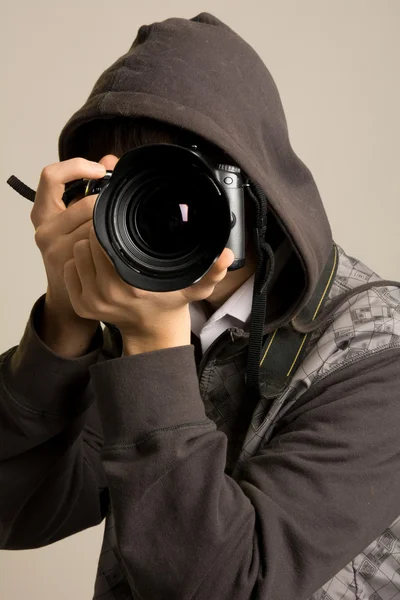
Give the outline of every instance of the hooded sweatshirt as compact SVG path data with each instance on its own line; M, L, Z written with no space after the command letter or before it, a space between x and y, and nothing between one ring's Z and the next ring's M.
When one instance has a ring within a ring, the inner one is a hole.
M286 120L277 88L269 72L256 52L225 24L213 16L203 13L190 20L172 18L163 22L141 26L130 49L100 76L84 106L74 114L62 130L59 140L59 158L63 160L76 156L74 145L78 128L88 121L119 116L155 118L186 129L204 138L228 153L253 182L258 183L267 195L271 209L283 223L291 242L293 254L286 267L285 279L291 282L289 293L283 296L279 290L279 308L269 317L270 327L274 329L300 311L310 297L328 258L332 247L331 230L316 185L310 172L292 150L289 141Z
M239 328L230 328L213 343L202 358L195 335L192 344L123 358L119 332L111 326L99 327L88 353L76 359L62 359L45 346L36 333L45 298L36 301L20 344L2 354L0 393L1 449L0 546L6 549L38 548L106 520L94 598L157 600L248 600L252 599L297 600L332 598L389 598L389 589L400 590L395 565L400 489L400 454L397 446L400 428L400 283L384 280L333 242L330 227L312 174L291 149L284 112L274 81L257 53L226 24L204 12L191 20L174 18L141 27L130 49L101 75L84 105L68 120L59 137L60 161L75 156L78 131L87 121L117 117L151 117L187 129L223 149L262 190L284 239L285 251L268 296L264 334L290 327L304 334L305 353L287 389L271 403L265 395L255 401L245 396L244 375L249 334ZM333 251L335 258L325 309L311 324L300 320Z

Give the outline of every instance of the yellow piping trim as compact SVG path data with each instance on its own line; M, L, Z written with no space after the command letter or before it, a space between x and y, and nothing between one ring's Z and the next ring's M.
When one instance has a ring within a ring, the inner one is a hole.
M312 322L316 317L326 294L334 273L337 261L337 248L335 244L335 251L334 262L329 280L328 281L323 294L314 314ZM289 376L303 347L308 335L308 332L304 337L301 345L291 366L287 374Z

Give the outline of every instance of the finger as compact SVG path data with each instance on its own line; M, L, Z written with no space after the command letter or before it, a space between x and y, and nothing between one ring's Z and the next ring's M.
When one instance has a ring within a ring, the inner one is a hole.
M106 171L105 167L82 158L74 158L46 166L41 173L38 185L31 217L36 228L39 225L45 220L65 210L65 206L62 200L62 196L65 190L65 184L76 179L87 178L91 178L96 179L104 176Z
M82 198L77 197L69 203L68 208L69 209L66 213L65 220L61 224L63 228L62 233L68 233L77 227L79 223L93 219L93 214L94 206L98 196L98 194L93 195ZM119 159L117 156L109 154L100 159L99 164L103 165L108 170L113 170ZM71 208L77 204L79 205L71 212Z
M89 239L91 252L95 268L98 282L105 282L110 278L115 276L115 270L113 265L111 261L108 256L99 243L94 230L94 227L92 226L89 232Z
M90 220L81 225L76 229L70 233L65 236L65 242L71 249L71 259L72 257L72 253L74 245L81 240L89 240L89 233L92 226L92 221Z
M225 248L210 270L208 272L201 281L209 283L217 283L221 281L226 275L228 267L233 263L234 257L232 250Z
M68 234L80 227L83 224L92 222L95 203L98 195L91 195L80 200L72 206L70 205L57 219L57 228L59 235Z
M81 282L76 269L75 260L71 259L65 263L64 268L64 280L65 284L72 306L77 314L78 314L77 310L82 296L82 287Z
M216 264L219 263L219 267L223 270L228 268L233 262L236 259L232 250L228 248L225 248L218 259L216 263Z
M99 164L103 165L106 169L106 170L110 170L113 171L119 159L117 156L109 154L110 155L106 155L100 159ZM68 207L68 208L75 204L81 200L83 196L82 197L82 194L77 196L69 202Z
M94 297L96 294L96 268L92 256L90 243L88 239L77 242L74 246L73 251L77 274L80 280L82 291L82 295L88 297Z
M207 298L213 291L216 285L222 281L226 277L227 269L232 263L234 259L234 255L232 251L226 248L221 254L210 270L197 282L188 288L191 301Z

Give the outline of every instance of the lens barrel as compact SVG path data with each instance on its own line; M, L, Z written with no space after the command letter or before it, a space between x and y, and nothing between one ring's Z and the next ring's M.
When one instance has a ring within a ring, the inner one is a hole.
M93 219L96 235L123 280L132 286L152 291L171 291L185 288L199 280L212 266L227 244L232 229L232 216L227 194L209 162L194 149L170 144L151 144L135 148L124 154L118 162L108 183L100 192L96 202Z

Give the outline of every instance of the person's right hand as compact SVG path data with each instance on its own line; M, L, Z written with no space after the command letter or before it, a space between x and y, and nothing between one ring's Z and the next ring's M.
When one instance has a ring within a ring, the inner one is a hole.
M80 318L72 307L64 281L64 264L73 257L73 247L77 241L89 238L89 231L92 224L93 210L97 196L93 195L85 198L73 200L67 208L62 200L66 183L81 178L99 179L105 175L107 169L113 169L118 158L107 156L102 159L101 163L94 163L82 158L75 158L49 165L42 170L31 215L31 220L35 229L35 241L42 255L48 282L43 319L40 329L40 336L53 350L65 356L72 356L81 354L96 330L98 322Z

